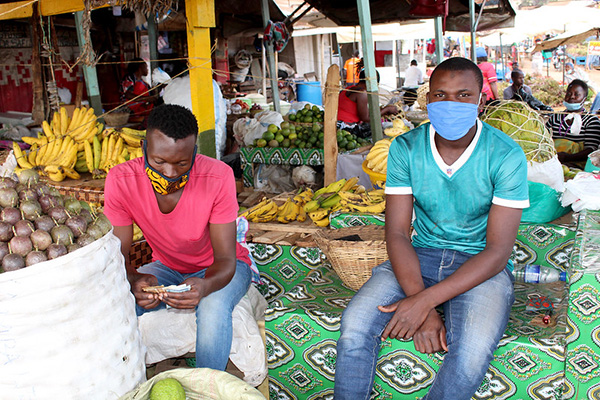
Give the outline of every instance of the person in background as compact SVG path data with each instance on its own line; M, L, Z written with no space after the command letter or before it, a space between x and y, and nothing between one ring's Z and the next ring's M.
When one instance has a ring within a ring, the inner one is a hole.
M359 55L359 51L355 50L352 55L352 57L347 60L344 65L344 70L346 82L346 86L349 87L355 85L359 83L359 69L358 64L360 61Z
M339 92L339 98L337 119L347 124L366 123L370 122L370 118L368 104L368 97L367 92L365 71L364 69L359 72L359 81L357 85L352 86ZM381 115L395 114L399 111L393 104L381 109ZM377 71L377 81L379 82L380 76Z
M534 97L530 87L524 84L524 79L525 77L523 72L519 70L513 70L511 73L512 84L503 90L503 100L516 100L525 102L532 108L536 110L553 111L551 107L547 106Z
M527 161L521 148L505 134L478 119L479 108L483 105L482 94L483 76L477 66L468 59L456 57L444 60L431 75L427 109L431 121L395 138L390 147L385 191L387 202L385 228L389 260L372 269L372 276L351 299L341 318L341 334L338 341L334 393L334 400L366 400L370 398L381 342L387 339L412 340L417 351L430 354L443 350L447 352L424 400L468 400L474 395L484 379L494 352L505 331L514 298L511 255L523 209L528 207ZM442 305L444 320L435 308ZM390 398L404 398L401 393Z
M599 148L600 144L600 120L597 116L587 113L583 105L587 98L588 94L588 86L583 80L575 79L568 85L563 103L566 109L564 113L560 113L552 114L545 125L552 134L559 161L564 164L572 165L581 168L586 164L588 155Z
M150 94L150 86L142 79L149 74L147 63L142 58L135 58L128 63L127 73L121 84L121 102L124 103L131 100L127 105L133 114L137 116L146 117L152 109L158 97Z
M410 65L405 72L405 78L403 88L405 88L404 99L406 105L411 106L413 105L417 98L417 90L419 86L423 83L423 74L422 70L418 66L417 61L413 59L410 63Z
M600 93L596 95L594 99L591 107L590 110L591 113L600 114Z
M110 170L106 179L104 212L114 226L114 233L120 240L128 280L135 298L137 315L166 308L195 310L197 321L196 344L196 366L221 370L225 370L229 357L232 341L232 310L246 293L252 279L258 275L252 268L248 250L236 242L236 220L238 207L234 173L225 163L204 155L197 154L196 141L198 133L198 125L195 117L187 108L177 105L163 105L153 109L148 118L147 137L143 144L144 156L118 165ZM132 243L134 222L139 226L152 250L153 261L136 270L130 265L129 256ZM146 293L143 288L161 285L167 286L187 284L191 289L180 293Z
M477 47L476 50L477 64L482 72L484 78L482 91L486 96L486 105L498 99L497 82L497 78L496 71L493 65L488 62L488 58L486 50L482 47Z

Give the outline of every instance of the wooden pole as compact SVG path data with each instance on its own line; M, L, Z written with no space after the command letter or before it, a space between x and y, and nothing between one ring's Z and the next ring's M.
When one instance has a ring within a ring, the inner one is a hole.
M42 74L42 70L40 44L42 41L42 36L40 24L39 11L38 4L35 4L33 8L31 19L33 40L32 41L32 65L31 69L32 75L33 99L32 112L32 118L36 124L41 124L45 117L44 108L44 84Z
M215 26L214 0L186 0L187 32L190 83L192 98L192 110L198 122L199 127L198 150L201 154L216 157L214 104L211 62L210 28Z
M102 115L102 106L100 94L96 68L82 65L86 86L87 94L90 106L94 109L94 113L97 115ZM85 35L82 26L83 11L78 11L74 13L78 41L80 49L83 49L85 45Z
M269 73L271 80L271 87L273 102L274 107L275 111L280 112L280 103L278 85L278 71L277 66L275 60L273 44L268 42L265 47L266 47L269 64ZM268 0L261 0L261 5L263 21L265 29L270 19L269 2ZM266 92L264 95L266 96Z
M338 64L332 64L329 68L327 74L327 78L325 86L324 117L324 184L327 185L336 181L338 148L337 143L337 126L336 128L339 93L341 89L340 82L340 70Z
M157 27L155 15L150 15L147 20L148 26L148 39L149 45L150 67L150 78L152 73L152 72L158 65L158 53L157 44L158 40Z
M381 115L379 105L377 74L375 66L374 45L372 37L370 5L369 0L357 0L357 4L361 31L363 54L365 69L370 121L371 130L374 141L382 140L383 136L381 121Z
M444 45L444 39L442 29L443 21L441 16L434 17L435 38L436 44L435 48L436 60L436 65L439 65L444 59L444 51L443 53Z

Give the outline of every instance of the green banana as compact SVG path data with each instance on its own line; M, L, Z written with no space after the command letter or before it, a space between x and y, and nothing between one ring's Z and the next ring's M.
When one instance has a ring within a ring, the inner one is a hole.
M338 204L341 199L341 198L337 193L330 196L321 202L320 207L326 209L330 208Z

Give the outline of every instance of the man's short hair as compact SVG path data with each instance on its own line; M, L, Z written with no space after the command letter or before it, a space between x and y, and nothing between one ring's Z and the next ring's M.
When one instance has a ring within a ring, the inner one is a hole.
M460 57L453 57L446 60L441 63L436 67L431 75L430 80L431 82L434 78L434 77L438 71L469 71L474 74L480 90L482 89L483 85L483 75L481 71L477 65L470 60L466 58Z
M147 127L147 131L154 130L158 130L165 135L175 140L183 139L189 136L198 134L198 125L195 115L187 108L179 105L171 104L166 104L154 108L148 116Z
M581 87L584 91L586 93L586 97L587 97L588 91L588 86L586 82L580 79L574 79L572 82L571 81L567 87L567 90L572 87L577 86Z
M360 51L356 50L354 51L353 51L352 55L354 56L352 57L357 57L359 56L359 52Z
M413 60L412 59L410 63L411 67L412 65L416 66L418 65L416 60L414 59Z
M524 75L523 71L519 69L516 69L511 72L511 79L513 79L513 80L520 75Z

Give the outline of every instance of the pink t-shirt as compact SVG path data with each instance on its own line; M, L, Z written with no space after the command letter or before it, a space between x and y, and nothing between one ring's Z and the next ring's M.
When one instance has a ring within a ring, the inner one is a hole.
M138 158L116 166L110 170L105 183L105 197L104 212L114 226L127 226L135 222L141 229L153 252L153 261L159 260L171 269L184 273L193 273L209 267L213 262L213 253L209 233L209 224L219 224L230 223L236 220L238 208L234 176L231 168L222 162L203 155L197 155L191 172L189 181L184 188L180 200L172 212L164 215L159 209L154 190L144 170L144 157ZM236 243L236 258L250 265L248 250Z
M487 94L487 100L495 100L491 89L490 84L497 81L497 77L496 72L494 67L491 63L487 62L482 62L478 64L478 65L483 75L483 85L482 92Z

